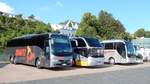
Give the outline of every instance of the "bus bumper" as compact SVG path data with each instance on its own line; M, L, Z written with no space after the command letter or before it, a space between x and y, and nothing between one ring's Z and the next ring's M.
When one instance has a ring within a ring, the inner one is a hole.
M143 63L143 60L142 59L134 58L129 58L128 61L128 63Z
M68 67L72 66L72 59L68 59L70 60L54 60L50 63L50 67Z
M91 66L95 66L104 65L104 58L94 58L90 57L92 58L88 58L88 65Z

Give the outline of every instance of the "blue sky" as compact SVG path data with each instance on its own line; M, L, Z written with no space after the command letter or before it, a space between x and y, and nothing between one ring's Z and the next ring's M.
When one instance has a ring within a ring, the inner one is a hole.
M80 22L81 17L82 17L85 12L90 12L95 15L97 16L100 11L100 10L104 10L112 14L115 18L120 20L125 27L127 31L128 32L133 33L139 28L145 28L145 30L149 30L150 32L150 0L0 0L1 3L4 3L13 9L14 10L11 10L12 13L17 14L21 13L22 14L26 17L32 14L33 14L37 17L36 18L47 23L49 22L52 23L57 23L62 22L68 19L70 19L74 21Z

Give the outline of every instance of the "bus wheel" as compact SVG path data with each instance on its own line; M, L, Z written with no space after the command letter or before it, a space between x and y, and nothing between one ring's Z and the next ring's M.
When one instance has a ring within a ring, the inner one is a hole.
M14 56L10 56L10 63L13 64L14 64Z
M76 66L76 62L74 58L72 61L72 66Z
M10 63L12 64L16 64L17 62L16 61L16 57L15 56L11 56L10 59Z
M40 59L37 59L35 65L39 70L41 67L41 63Z
M113 65L115 64L115 59L113 58L109 58L109 63Z
M17 61L15 56L12 58L14 58L13 61L14 64L17 64Z

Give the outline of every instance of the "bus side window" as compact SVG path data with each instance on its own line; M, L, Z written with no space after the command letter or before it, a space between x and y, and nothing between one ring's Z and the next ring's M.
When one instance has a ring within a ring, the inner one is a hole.
M105 43L105 49L113 49L113 43Z
M101 44L103 48L104 49L105 49L105 45L106 44L102 43Z

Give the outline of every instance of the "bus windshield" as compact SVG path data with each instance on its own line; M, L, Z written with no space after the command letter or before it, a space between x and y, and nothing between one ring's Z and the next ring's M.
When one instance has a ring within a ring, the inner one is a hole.
M132 42L126 42L127 50L128 55L129 57L132 56L136 56L133 54L135 54L134 50L134 46Z
M102 47L101 43L96 39L94 38L85 38L85 39L90 47Z
M71 46L69 40L70 39L66 36L61 35L57 36L59 35L53 35L51 36L52 38L52 44L51 42L52 47L52 51L53 53L58 55L59 54L64 55L66 53L71 53L72 51L71 50Z

